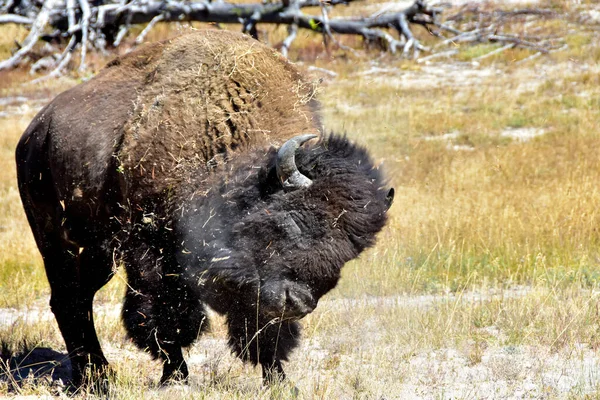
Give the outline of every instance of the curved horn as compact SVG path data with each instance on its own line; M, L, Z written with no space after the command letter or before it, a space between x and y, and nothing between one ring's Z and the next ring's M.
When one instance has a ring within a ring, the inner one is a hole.
M307 177L299 172L295 162L295 153L298 148L306 142L319 136L312 134L305 134L303 135L295 136L284 143L279 150L277 155L276 164L277 175L285 189L295 189L309 187L313 182Z

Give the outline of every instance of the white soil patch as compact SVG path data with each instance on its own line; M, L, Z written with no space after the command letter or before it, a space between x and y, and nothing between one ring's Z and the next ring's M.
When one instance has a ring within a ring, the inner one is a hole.
M590 21L594 23L600 24L600 11L598 10L591 10L584 13L589 17L588 21Z
M572 352L551 353L545 348L529 346L487 348L479 360L472 361L464 354L455 349L443 349L416 355L408 361L406 381L403 387L401 398L414 399L456 399L460 398L479 399L562 398L568 394L577 397L597 391L600 374L600 359L597 352L589 349Z
M448 133L438 136L427 136L422 138L426 141L449 141L454 140L458 138L460 133L456 131Z
M453 293L449 292L445 294L382 296L384 297L367 296L355 298L331 299L325 298L319 302L319 307L328 309L337 308L348 310L358 307L375 306L379 309L397 307L406 307L427 308L438 304L447 303L478 303L486 301L510 299L521 298L531 293L531 288L527 286L516 286L506 289L492 289L485 291L474 291Z
M436 304L448 302L462 302L469 303L522 297L531 292L531 288L524 286L513 286L515 287L500 290L492 289L485 291L477 291L428 295L422 295L374 296L366 296L355 298L344 298L332 299L325 297L319 303L319 309L337 309L346 310L356 307L374 306L386 308L401 306L430 307ZM49 307L40 304L27 308L20 309L14 308L0 308L0 326L9 326L19 322L25 324L32 324L54 320L54 316ZM122 304L94 304L94 317L112 317L117 318L121 315ZM209 309L209 317L213 318L216 313Z
M8 97L0 98L0 107L4 107L8 105L12 105L16 103L23 103L28 101L30 100L26 97L22 96L16 96L12 97Z
M437 62L428 61L418 68L412 69L406 69L383 67L377 62L373 62L370 68L354 73L363 79L367 78L374 84L408 91L452 87L459 87L466 88L479 86L485 83L486 87L494 87L505 88L510 84L510 91L516 94L529 93L533 94L540 85L549 80L560 82L566 78L579 76L583 73L600 73L600 63L595 65L568 61L556 64L537 63L528 68L520 68L515 71L509 71L491 66L481 66L475 62Z
M434 0L430 2L431 5L442 4L449 4L453 6L460 6L468 4L483 4L498 3L486 0ZM540 0L502 0L502 4L519 5L529 5L536 4L540 2Z
M0 308L0 326L9 326L17 323L28 324L32 324L54 320L54 316L49 306L38 305L31 307L22 309L10 308ZM112 317L116 317L120 316L122 305L104 304L98 304L94 306L94 315L97 317L105 316Z
M528 141L534 138L545 134L545 130L537 128L510 128L502 131L500 136L510 138L517 141L524 142Z
M33 115L43 108L51 99L32 99L22 96L13 96L11 97L6 97L0 98L0 118L15 116Z
M449 64L435 64L427 65L415 70L406 70L391 68L382 68L375 65L367 70L356 73L360 76L370 78L372 83L394 88L399 89L413 90L418 89L429 89L443 87L454 87L459 86L463 87L479 85L497 75L499 76L503 74L502 70L491 68L475 68L469 63L453 63Z
M468 145L464 145L454 144L453 141L457 139L460 135L460 133L455 131L456 132L447 133L442 135L436 136L426 136L421 139L428 141L439 141L446 142L446 149L454 151L473 151L476 149L472 146Z

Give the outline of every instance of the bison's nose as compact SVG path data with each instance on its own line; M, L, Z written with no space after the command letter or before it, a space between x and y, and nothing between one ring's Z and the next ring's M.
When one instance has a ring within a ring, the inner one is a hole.
M285 293L286 297L285 304L285 315L291 317L301 318L310 313L316 308L317 303L309 291L299 286L293 286L287 288Z
M261 290L261 307L264 314L274 318L295 319L299 319L310 313L316 308L317 302L312 295L309 289L303 285L292 281L279 281L275 282L268 282L264 284Z

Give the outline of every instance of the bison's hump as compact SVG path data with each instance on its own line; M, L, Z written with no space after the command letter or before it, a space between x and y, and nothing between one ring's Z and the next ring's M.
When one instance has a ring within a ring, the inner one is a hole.
M155 54L149 54L142 49L138 56L134 52L108 69L120 68L124 65L138 67L144 72L143 83L134 101L131 115L124 127L124 135L118 158L135 194L146 197L150 192L159 193L170 187L176 187L189 180L190 174L197 174L226 159L229 154L258 146L278 145L284 140L299 133L317 131L317 119L314 114L314 87L306 82L295 67L274 50L242 34L224 31L204 30L185 35L163 42L161 46L155 46Z

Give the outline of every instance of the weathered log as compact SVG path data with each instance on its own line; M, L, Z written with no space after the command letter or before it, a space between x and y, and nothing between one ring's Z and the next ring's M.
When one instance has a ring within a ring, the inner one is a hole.
M322 34L326 46L331 43L347 51L355 51L338 42L336 35L357 35L362 37L366 43L373 43L392 53L396 53L400 49L403 56L418 58L421 51L431 50L421 44L412 31L414 25L424 26L429 32L442 40L436 47L458 43L498 43L503 46L481 57L487 57L509 48L518 47L527 48L545 54L553 48L544 41L521 36L498 33L498 25L493 21L486 25L463 31L451 25L473 10L464 7L446 23L440 21L441 9L430 6L423 0L415 0L413 4L403 10L391 12L385 7L368 17L329 17L331 7L350 3L359 0L284 0L246 4L229 3L222 0L179 1L149 0L51 0L44 2L32 0L14 0L6 3L1 12L0 23L13 23L31 26L30 33L11 58L0 62L0 70L14 68L26 60L39 40L57 41L68 44L63 53L53 56L57 61L52 75L60 73L71 58L72 52L79 46L81 53L79 69L85 70L88 47L104 52L107 46L118 47L133 25L147 24L135 41L136 45L141 43L158 22L177 22L186 21L241 24L243 32L258 37L257 24L275 24L288 26L288 35L282 44L281 51L286 57L299 29L311 30ZM487 18L502 18L521 15L551 16L547 10L524 9L511 12L495 12L482 11ZM308 7L321 7L321 15L308 15L301 10ZM447 32L453 34L452 38L446 39Z
M416 0L413 5L402 11L363 18L329 18L328 8L357 0L331 0L327 2L308 0L283 1L268 3L239 4L205 1L192 2L182 1L155 1L151 0L131 2L72 0L55 0L45 2L38 12L35 20L22 15L8 14L0 18L0 23L14 23L32 25L31 31L21 48L11 58L0 63L0 70L15 67L24 61L36 42L42 38L53 40L67 38L72 46L74 36L81 49L80 69L85 69L87 48L91 46L102 49L107 45L119 46L131 26L138 24L148 24L135 41L140 44L147 34L157 22L189 21L219 23L241 23L244 31L257 37L256 24L279 24L288 25L290 34L283 44L282 51L286 54L299 28L322 33L326 42L332 42L343 48L333 34L360 35L368 42L382 43L387 50L394 52L401 46L406 56L412 48L416 54L423 49L410 30L409 24L432 25L439 10L429 7L421 0ZM302 12L303 7L322 7L322 15L308 15ZM385 30L390 29L397 31L396 38ZM48 27L52 28L53 34L44 33ZM36 4L30 3L28 13Z

